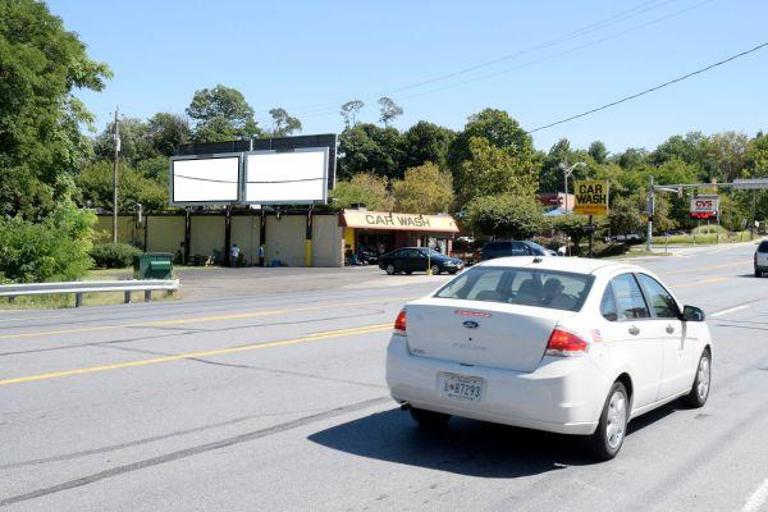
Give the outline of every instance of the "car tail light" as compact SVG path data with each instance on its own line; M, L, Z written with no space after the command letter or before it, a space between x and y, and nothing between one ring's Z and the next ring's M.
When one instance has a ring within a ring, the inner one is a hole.
M402 336L406 336L406 310L402 309L397 316L395 321L394 328L394 333Z
M545 355L567 357L581 355L588 351L588 343L578 336L568 331L559 328L555 328L552 333L549 339Z

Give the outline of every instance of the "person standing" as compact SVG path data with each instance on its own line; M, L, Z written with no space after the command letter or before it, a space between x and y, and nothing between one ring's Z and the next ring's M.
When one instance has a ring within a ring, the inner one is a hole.
M260 267L264 267L265 261L265 253L264 244L260 244L258 251L259 265Z
M233 244L230 250L230 266L233 267L237 266L237 260L240 253L240 249L237 244Z

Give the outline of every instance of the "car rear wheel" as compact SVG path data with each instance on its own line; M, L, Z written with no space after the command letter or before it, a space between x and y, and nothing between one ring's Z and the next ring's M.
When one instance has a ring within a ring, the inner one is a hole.
M385 269L386 273L389 275L394 275L397 271L396 267L392 264L388 264Z
M421 428L432 430L436 430L444 428L447 424L451 417L450 415L411 407L409 410L412 417Z
M762 277L762 271L755 269L754 273L755 277Z
M431 268L431 274L434 275L438 275L441 273L441 269L439 265L432 265Z
M592 454L599 460L609 460L615 457L623 445L626 433L629 416L629 398L625 386L620 382L615 382L611 388L605 402L597 429L590 439L590 446Z
M702 354L698 365L695 379L692 387L688 395L683 398L683 402L688 406L692 408L700 408L706 403L710 391L711 383L711 356L708 350Z

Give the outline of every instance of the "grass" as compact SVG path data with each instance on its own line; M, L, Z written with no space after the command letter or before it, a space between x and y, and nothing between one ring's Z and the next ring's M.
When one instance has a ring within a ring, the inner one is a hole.
M734 233L724 232L715 233L703 230L703 234L698 233L689 235L676 235L667 237L663 236L657 236L653 237L653 244L658 246L669 245L689 245L706 244L727 243L746 242L751 240L749 231L733 232Z
M17 297L12 302L8 299L0 299L0 309L22 310L27 309L55 309L75 307L75 294L52 294L50 295L24 296ZM124 292L95 292L83 294L83 306L111 305L124 303ZM133 278L133 268L124 269L106 269L90 270L83 279L84 281L105 280L121 280ZM153 291L151 300L170 300L180 298L180 293L170 294L164 291ZM132 297L132 302L142 302L144 296L142 292L133 292Z

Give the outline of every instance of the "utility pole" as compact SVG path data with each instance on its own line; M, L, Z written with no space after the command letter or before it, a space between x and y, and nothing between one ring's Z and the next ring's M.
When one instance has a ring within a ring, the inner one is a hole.
M649 253L652 249L652 241L653 219L654 212L655 208L654 185L654 177L650 175L649 180L649 186L647 200L648 219L647 228L647 233L646 248Z
M114 118L113 137L114 149L113 172L113 243L117 243L118 239L118 162L121 143L119 134L118 107L116 107Z

